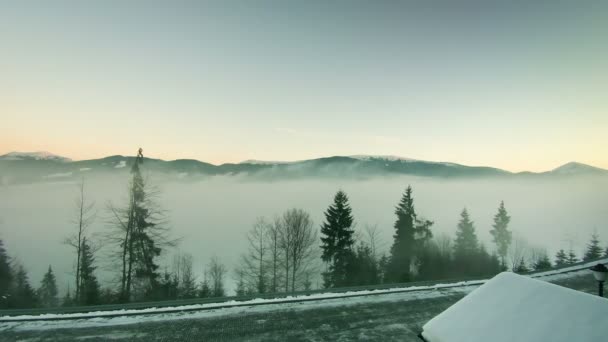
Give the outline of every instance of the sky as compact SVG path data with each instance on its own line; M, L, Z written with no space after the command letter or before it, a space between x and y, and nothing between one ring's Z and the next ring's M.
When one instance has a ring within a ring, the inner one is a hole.
M0 154L12 151L48 151L74 159L134 154L141 145L147 156L165 159L193 158L217 164L247 160L296 160L335 155L376 154L497 167L512 171L544 171L574 160L608 169L608 1L512 1L501 5L493 2L384 1L0 1Z

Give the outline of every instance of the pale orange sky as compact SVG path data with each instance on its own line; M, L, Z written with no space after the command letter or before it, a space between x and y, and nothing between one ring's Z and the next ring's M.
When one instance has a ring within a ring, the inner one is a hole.
M14 4L0 5L0 39L3 43L0 72L0 155L12 151L48 151L75 159L97 158L115 154L133 154L141 145L148 156L166 159L192 158L217 164L251 159L270 160L296 160L335 155L376 154L497 167L512 171L546 171L572 160L608 169L608 46L604 43L608 32L608 4L585 7L567 4L489 5L463 11L453 8L431 8L400 4L346 6L313 2L256 7L245 4L196 4L168 8L76 3L30 7Z

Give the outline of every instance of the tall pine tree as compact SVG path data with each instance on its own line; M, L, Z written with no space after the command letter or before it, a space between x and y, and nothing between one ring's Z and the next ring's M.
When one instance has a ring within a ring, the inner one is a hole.
M58 291L55 276L50 265L49 266L48 270L45 274L41 282L41 284L38 290L38 295L40 306L47 308L54 307L58 306Z
M587 246L587 248L585 252L583 257L583 261L587 261L595 259L602 257L602 249L600 246L599 236L595 233L591 235L591 239Z
M501 201L497 214L494 217L494 223L490 232L497 247L497 253L501 260L502 266L506 265L506 258L508 251L509 246L512 240L512 232L508 230L508 226L510 222L511 218L508 214L506 210L504 205L504 201Z
M387 271L384 278L389 282L404 282L409 281L413 278L411 270L413 263L419 255L423 245L432 235L430 228L434 222L431 221L418 219L414 207L414 201L411 186L408 186L395 210L397 219L394 225L395 231L393 244L391 248L391 253Z
M573 264L579 261L575 253L571 248L568 253L567 260L566 259L567 264Z
M25 269L22 265L17 265L15 272L15 278L13 292L10 300L11 302L11 307L20 308L32 308L37 306L38 302L36 294L29 281L29 278Z
M2 240L0 238L0 308L4 309L9 307L10 290L13 278L12 273L10 266L10 262L9 257L4 247Z
M568 262L568 257L563 249L560 249L556 254L556 255L555 265L558 267L566 265Z
M79 295L81 297L77 299L81 305L92 305L99 304L100 288L96 277L94 273L96 267L94 264L95 260L92 248L85 237L82 242L81 253L80 275L81 279Z
M324 278L325 287L336 287L348 285L351 281L353 275L349 273L349 263L354 262L354 254L353 247L355 242L354 237L353 221L352 211L346 194L340 189L334 197L334 203L330 205L324 214L326 219L321 227L322 255L322 260L328 264L328 271L323 274Z
M471 220L468 212L465 207L461 213L461 218L457 226L456 237L454 245L454 267L459 274L472 275L477 272L470 266L479 261L475 259L479 256L479 244L475 230L474 224Z

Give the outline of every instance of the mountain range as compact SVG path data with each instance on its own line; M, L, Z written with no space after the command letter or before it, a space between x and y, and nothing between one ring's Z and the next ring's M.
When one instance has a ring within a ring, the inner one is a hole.
M212 176L244 176L273 180L312 177L363 178L399 175L409 175L429 177L456 178L466 177L470 178L489 177L567 177L587 175L597 175L608 176L607 170L576 162L571 162L546 172L522 172L514 173L497 168L481 166L469 166L453 163L425 161L391 156L353 155L355 156L333 156L292 162L248 160L240 163L228 163L216 165L192 159L182 159L167 161L159 159L145 158L144 163L147 172L158 174L180 179L194 179ZM11 152L0 157L0 180L2 184L27 183L54 180L65 180L91 174L116 174L127 173L135 157L115 155L97 159L75 161L47 152Z

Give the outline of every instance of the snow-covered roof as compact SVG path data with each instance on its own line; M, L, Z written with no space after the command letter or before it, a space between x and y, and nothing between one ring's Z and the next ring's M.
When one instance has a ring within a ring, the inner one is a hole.
M434 318L423 326L422 337L429 342L505 342L509 341L528 342L549 341L556 342L587 341L608 341L608 299L580 292L538 280L508 272L504 272L495 277ZM595 280L589 273L589 282L595 285Z

